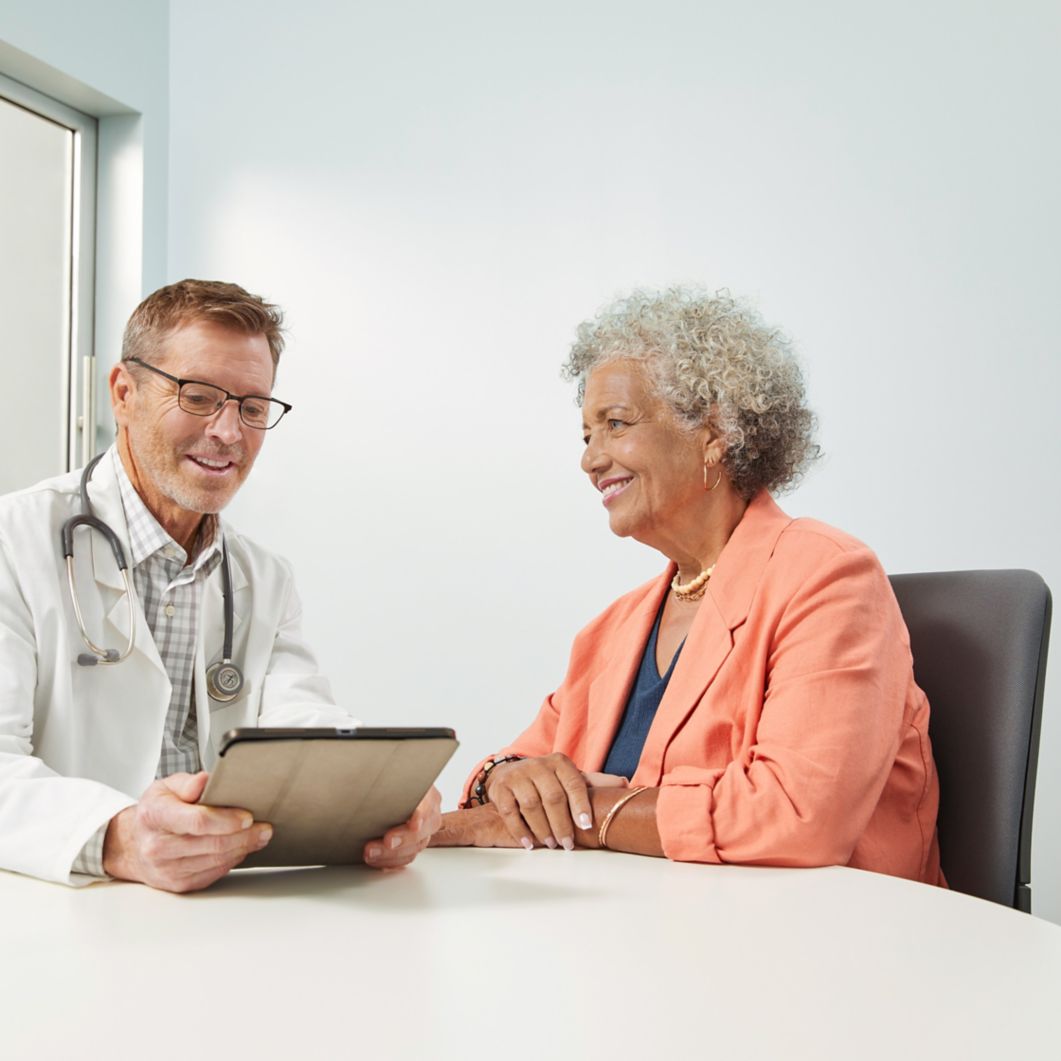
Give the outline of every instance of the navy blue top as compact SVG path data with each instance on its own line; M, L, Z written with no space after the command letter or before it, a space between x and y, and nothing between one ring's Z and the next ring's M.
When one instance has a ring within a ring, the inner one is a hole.
M656 650L663 608L662 604L643 653L640 666L626 705L623 717L603 767L603 772L632 778L638 764L649 730L684 644L680 645L665 674L660 676L656 662Z

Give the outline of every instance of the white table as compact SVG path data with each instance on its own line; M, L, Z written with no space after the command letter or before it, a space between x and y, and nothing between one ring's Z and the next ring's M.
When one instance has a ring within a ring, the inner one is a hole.
M0 1055L4 1058L462 1058L741 1058L948 1059L1061 1057L1061 927L962 895L849 869L791 870L690 865L600 852L431 850L407 870L386 874L360 869L238 872L202 894L176 897L135 885L105 884L77 891L0 872L3 954L0 964Z

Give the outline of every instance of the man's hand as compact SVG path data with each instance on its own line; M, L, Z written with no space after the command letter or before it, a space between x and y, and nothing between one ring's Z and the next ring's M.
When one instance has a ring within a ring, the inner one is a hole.
M230 871L249 854L264 847L272 836L272 826L255 822L247 810L206 806L196 804L205 787L208 773L195 774L179 773L152 783L137 804L122 811L110 821L104 841L103 864L105 872L115 878L140 882L170 892L188 892L203 889Z
M438 829L441 823L441 796L437 789L432 787L418 806L408 822L387 831L382 838L367 842L364 851L365 863L375 868L395 868L407 865L427 846L432 836Z

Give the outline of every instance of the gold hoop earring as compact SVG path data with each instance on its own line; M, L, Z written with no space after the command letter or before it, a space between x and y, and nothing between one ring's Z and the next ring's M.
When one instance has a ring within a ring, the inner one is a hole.
M722 469L719 468L717 477L714 483L710 487L707 485L708 475L708 468L714 466L713 463L705 462L704 465L704 488L705 492L710 492L717 488L722 478Z

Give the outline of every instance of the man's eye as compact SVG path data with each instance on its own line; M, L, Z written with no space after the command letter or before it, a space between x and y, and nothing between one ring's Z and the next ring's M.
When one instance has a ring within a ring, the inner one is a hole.
M186 389L182 396L183 404L187 407L198 409L206 409L217 403L216 399L209 395L192 391Z
M623 426L626 426L626 422L622 420L613 418L607 421L608 427L612 430L616 430Z

